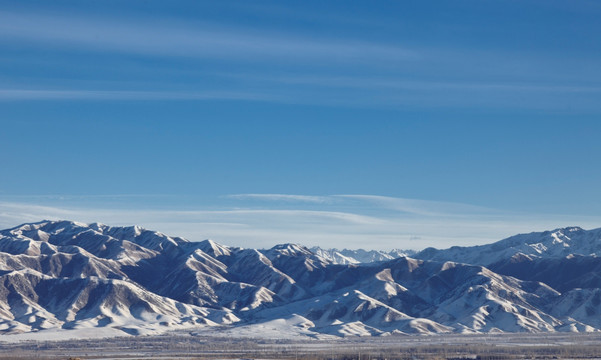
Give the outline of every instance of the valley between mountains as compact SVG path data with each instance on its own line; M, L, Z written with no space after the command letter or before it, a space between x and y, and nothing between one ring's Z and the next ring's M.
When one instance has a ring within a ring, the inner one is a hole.
M86 224L68 221L42 221L0 231L0 333L10 334L64 330L76 331L110 329L116 334L148 334L183 329L217 330L259 327L263 324L300 335L313 336L369 336L405 334L528 332L591 332L601 330L601 230L586 230L576 227L519 235L487 245L440 250L431 248L418 252L396 250L389 252L308 248L294 244L283 244L265 250L228 247L209 240L194 242L137 227L112 227L98 223Z

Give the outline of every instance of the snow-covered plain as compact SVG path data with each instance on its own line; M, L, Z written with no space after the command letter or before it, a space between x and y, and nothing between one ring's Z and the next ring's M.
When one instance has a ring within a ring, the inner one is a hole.
M265 250L228 247L209 240L194 242L137 227L112 227L98 223L86 224L67 221L43 221L0 231L0 330L5 340L84 338L128 335L155 335L170 331L190 331L204 336L216 332L241 337L258 335L290 339L417 334L464 334L530 332L595 332L601 329L601 289L596 272L590 270L601 250L601 230L564 229L516 236L490 245L443 250L427 249L418 253L309 249L297 244L283 244ZM571 270L571 282L559 281L549 274L558 266Z

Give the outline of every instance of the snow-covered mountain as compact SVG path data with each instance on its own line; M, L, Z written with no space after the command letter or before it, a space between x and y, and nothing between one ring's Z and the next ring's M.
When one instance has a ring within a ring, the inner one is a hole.
M601 256L601 228L588 231L578 227L568 227L552 230L554 231L535 232L527 234L519 234L491 244L467 247L456 246L443 250L428 248L414 255L416 258L439 261L452 261L473 264L488 265L509 259L517 255L533 258L554 258L565 257L569 255Z
M551 250L555 237L577 249L596 249L598 231L562 230L563 238L556 232L518 236L497 243L494 261L488 264L497 266L504 275L484 266L474 258L472 253L489 251L486 247L425 251L416 255L423 259L387 254L393 259L350 257L350 253L336 252L352 260L345 263L332 257L328 251L312 251L298 244L282 244L266 250L247 249L224 246L210 240L193 242L137 227L112 227L100 224L85 224L66 221L43 221L0 231L0 332L11 333L58 329L112 328L131 335L175 329L220 327L241 328L282 321L292 325L288 330L301 334L378 335L395 333L498 332L595 331L601 328L601 290L593 275L581 271L591 264L598 266L593 256L577 255L561 258L565 253L552 251L525 254L514 249L543 248L538 243ZM581 259L566 266L580 270L580 282L588 287L565 286L550 275L551 263L524 263L539 270L550 283L541 282L530 272L514 271L511 264L524 264L519 257L541 260L544 253L553 254L553 259ZM445 261L443 254L457 255L459 261ZM467 254L464 260L456 254ZM425 259L429 253L434 260Z
M396 249L389 251L366 250L360 249L354 250L346 249L340 250L335 248L325 249L318 247L313 247L309 249L317 255L335 264L354 264L375 262L392 260L401 257L416 255L416 251L410 250L404 250Z
M542 232L537 232L516 235L494 243L485 245L468 247L452 247L448 249L440 250L429 248L418 253L413 256L423 260L450 261L482 265L501 274L513 276L525 280L543 282L562 292L577 288L601 288L601 279L598 274L601 269L601 228L587 231L577 227L568 227Z

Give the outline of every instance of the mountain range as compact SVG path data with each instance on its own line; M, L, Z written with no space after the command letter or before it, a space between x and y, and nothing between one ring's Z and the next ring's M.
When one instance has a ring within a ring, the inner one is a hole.
M325 249L318 247L311 247L309 250L334 264L340 264L344 265L349 264L355 264L375 262L391 260L396 258L415 255L417 252L413 250L406 250L396 249L389 251L354 249L346 249L340 250L335 248Z
M97 223L87 224L68 221L42 221L0 231L0 333L9 334L66 329L73 330L111 328L125 334L140 334L180 329L230 329L282 322L290 325L286 330L309 336L330 335L344 336L361 335L514 332L588 332L601 330L601 229L589 230L573 227L515 236L487 245L440 250L429 248L419 252L396 250L392 252L309 248L295 244L282 244L269 249L247 249L222 245L210 240L194 242L138 227L113 227Z

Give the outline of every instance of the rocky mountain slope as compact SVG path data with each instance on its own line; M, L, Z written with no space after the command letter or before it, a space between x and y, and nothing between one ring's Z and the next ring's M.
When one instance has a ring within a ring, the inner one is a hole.
M404 256L365 263L339 261L326 254L294 244L282 244L266 250L248 249L224 246L209 240L193 242L136 227L112 227L100 224L84 224L66 221L43 221L0 231L0 332L7 334L55 329L113 328L131 334L191 328L195 329L219 326L240 327L283 320L293 324L293 330L303 334L378 335L396 333L499 332L594 331L601 328L601 289L594 270L599 266L593 254L599 246L601 230L587 231L576 228L519 236L481 247L440 250L428 249L416 255L417 259ZM578 277L553 277L551 268L563 265ZM577 254L565 256L566 243Z
M354 264L375 262L392 260L401 257L416 255L416 251L395 249L390 251L367 250L359 249L354 250L346 249L341 250L333 248L329 249L323 249L319 247L313 247L309 249L317 255L330 261L335 264Z
M543 282L562 292L577 288L601 288L601 278L598 274L601 269L601 228L588 231L577 227L569 227L548 231L517 235L491 244L468 247L453 247L442 250L431 248L426 249L413 256L422 260L449 261L481 265L485 266L498 273L515 277L524 280Z
M587 231L577 227L569 227L552 230L554 231L535 232L527 234L519 234L491 244L467 247L454 246L448 249L441 250L430 248L424 250L415 255L416 258L427 260L460 262L487 266L491 264L509 259L516 255L524 255L532 259L553 258L565 257L569 255L601 256L601 228Z

